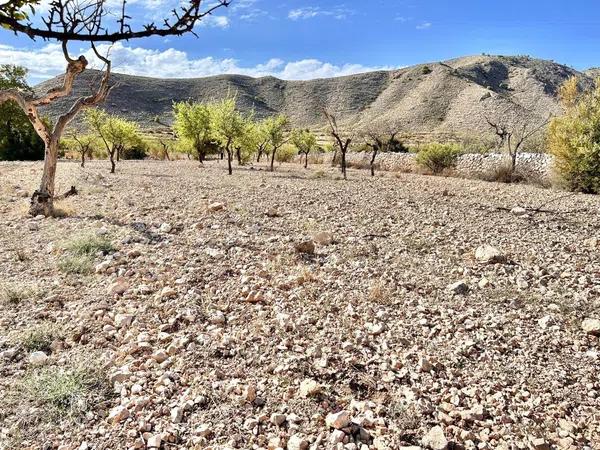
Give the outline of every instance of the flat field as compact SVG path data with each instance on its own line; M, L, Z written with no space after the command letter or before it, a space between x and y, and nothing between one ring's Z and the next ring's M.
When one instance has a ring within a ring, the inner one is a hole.
M43 166L38 163L2 163L0 174L0 449L59 449L339 449L463 448L472 449L600 449L600 338L594 335L595 319L600 319L600 198L518 185L505 185L460 179L386 173L371 179L365 171L350 171L346 182L331 167L282 165L273 174L260 167L239 169L227 177L224 163L166 162L122 162L112 176L105 161L91 161L85 169L64 161L58 167L58 192L75 185L81 193L60 203L63 218L38 219L27 217L28 195L36 188Z

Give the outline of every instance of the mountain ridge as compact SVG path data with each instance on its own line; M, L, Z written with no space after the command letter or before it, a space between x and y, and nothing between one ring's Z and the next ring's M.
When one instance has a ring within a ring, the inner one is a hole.
M254 111L258 118L280 113L288 115L293 125L321 130L326 125L322 112L323 107L328 108L347 127L366 126L370 123L384 120L397 122L405 133L440 135L448 134L465 135L490 132L484 117L504 114L508 108L525 110L527 120L540 121L561 111L557 96L558 87L571 76L579 76L585 86L592 87L597 69L581 72L559 63L523 56L500 56L478 55L451 59L446 61L425 63L388 71L376 71L338 77L299 81L282 80L272 76L256 78L244 75L221 75L198 78L152 78L114 73L111 79L116 85L102 108L137 122L146 129L160 128L155 121L156 116L163 122L172 122L172 102L185 100L210 101L235 93L241 111ZM42 112L53 118L67 109L73 98L90 93L99 72L90 70L81 74L75 82L73 94L45 108ZM60 84L62 75L35 86L36 92L41 93Z

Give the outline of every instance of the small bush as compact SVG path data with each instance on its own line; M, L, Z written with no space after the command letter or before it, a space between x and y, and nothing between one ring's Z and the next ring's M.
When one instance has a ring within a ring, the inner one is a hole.
M432 73L432 69L428 66L423 66L422 69L422 73L423 75L427 75L431 73Z
M142 143L131 147L127 148L123 151L121 155L122 159L127 160L142 160L148 157L148 144Z
M7 303L13 305L17 305L19 304L31 296L31 291L15 286L5 285L0 287L0 299L3 303Z
M70 274L76 274L83 275L88 274L92 272L94 260L91 256L83 255L67 255L59 260L58 265L59 270L65 273Z
M292 162L298 153L297 149L293 146L289 145L285 145L278 150L275 156L276 161L279 163L287 163Z
M22 384L22 390L26 400L31 403L39 405L47 411L52 419L75 419L81 417L90 409L110 396L110 388L105 377L98 372L89 369L75 368L61 368L53 367L38 370L27 375Z
M429 170L432 174L441 174L444 170L455 167L457 159L463 152L461 147L456 144L448 144L433 143L422 146L419 150L416 157L416 161L418 165Z
M57 325L49 323L44 323L25 332L22 336L21 343L26 350L30 352L41 351L48 353L50 352L52 342L58 339L63 335Z
M65 244L64 248L72 254L78 256L94 256L98 253L101 252L106 254L114 251L115 249L111 242L107 239L93 235L85 235L73 239Z

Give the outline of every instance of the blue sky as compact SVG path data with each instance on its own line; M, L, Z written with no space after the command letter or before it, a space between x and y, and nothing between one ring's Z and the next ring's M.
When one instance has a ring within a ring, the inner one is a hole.
M524 54L557 61L581 69L600 65L600 2L596 0L573 0L569 2L550 0L505 0L500 3L477 0L373 0L369 1L251 0L233 0L232 6L218 11L197 30L199 39L192 36L139 40L117 45L111 51L116 71L160 77L188 77L212 75L219 73L241 73L254 76L273 75L289 79L302 79L340 75L376 69L394 68L425 62L483 53L511 55ZM61 73L64 65L59 47L55 44L42 42L33 43L24 36L16 37L3 29L0 33L0 63L18 63L30 67L33 82ZM176 0L129 0L131 14L137 17L155 18L172 7ZM72 44L73 53L88 50Z

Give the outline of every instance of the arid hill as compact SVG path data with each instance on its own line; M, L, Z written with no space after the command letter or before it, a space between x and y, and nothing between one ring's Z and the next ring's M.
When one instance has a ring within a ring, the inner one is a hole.
M192 99L206 101L237 93L239 106L245 110L254 110L258 117L279 113L288 114L295 126L308 126L317 130L325 125L321 111L324 105L347 124L368 123L383 117L399 121L407 133L443 135L447 134L464 135L489 131L484 116L502 114L512 103L524 108L533 120L540 120L560 111L556 96L558 87L570 76L577 75L589 86L593 81L594 69L584 73L554 62L527 57L471 56L446 61L424 64L392 71L380 71L330 79L320 79L308 81L285 81L271 77L257 78L235 75L225 75L195 79L159 79L117 74L113 75L113 82L117 84L105 105L108 110L139 122L145 128L156 128L155 117L167 122L172 120L171 110L173 101ZM78 96L88 92L98 78L98 72L88 71L77 80L74 93ZM65 99L48 107L45 112L51 116L66 108L72 99ZM36 86L38 91L45 91L62 81L59 77Z

